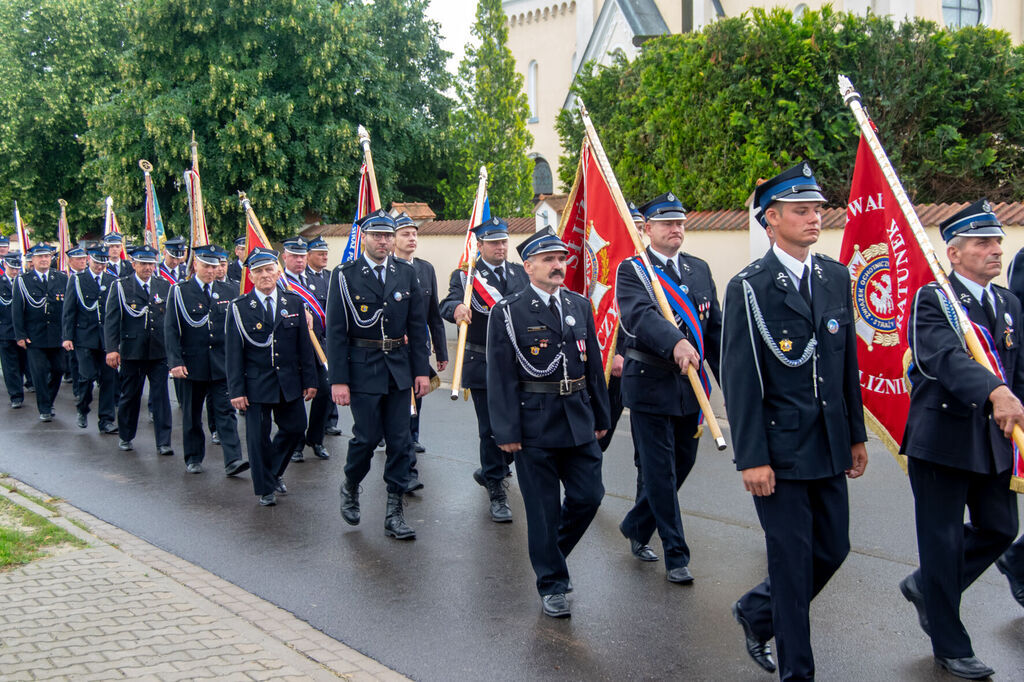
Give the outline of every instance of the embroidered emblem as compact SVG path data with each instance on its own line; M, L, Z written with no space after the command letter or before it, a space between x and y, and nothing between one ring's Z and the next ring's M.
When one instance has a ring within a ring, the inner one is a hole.
M837 319L829 319L826 323L826 327L829 333L833 334L837 334L839 330L839 325Z
M575 318L571 315L567 315L565 318L566 323L570 326L574 326L576 322Z
M682 262L682 267L684 271L688 273L692 271L692 270L691 266L687 263L686 262Z
M784 352L790 352L792 349L792 341L789 339L781 339L779 342L779 348Z
M530 349L531 354L535 356L539 354L540 350L541 349L537 346L531 346Z

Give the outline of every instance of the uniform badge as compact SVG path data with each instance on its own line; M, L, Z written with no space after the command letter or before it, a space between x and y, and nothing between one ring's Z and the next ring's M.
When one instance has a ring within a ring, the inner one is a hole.
M360 312L362 312L364 313L368 311L368 306L364 304L362 305L360 305Z
M803 165L802 170L802 174L807 177L811 177L812 175L812 171L808 164L805 162Z
M130 304L130 306L133 310L137 309L137 304L133 302L133 303Z
M261 322L257 322L256 327L257 330L262 329L262 324Z
M396 301L401 301L403 297L402 293L397 291L395 292L394 292L393 296Z
M257 304L255 300L251 300L250 302L250 306L252 309L256 309L257 308Z
M792 341L789 339L781 339L779 342L779 347L781 351L786 352L790 352L792 349Z
M155 303L159 304L163 302L159 295L160 294L156 294L153 299L154 303Z
M829 319L826 323L826 327L829 333L834 334L838 333L839 329L839 325L837 319Z
M684 284L680 286L681 289L684 294L688 294L689 290L688 286Z
M539 354L540 350L541 349L537 346L531 346L530 349L531 354L535 356Z
M1006 348L1009 349L1013 348L1015 344L1012 337L1014 330L1011 328L1007 328L1004 333L1004 343Z
M567 315L565 318L566 323L570 326L574 326L576 322L575 318L571 315Z
M213 292L212 294L212 298L215 299L219 299L219 295L217 292Z
M105 291L107 288L107 286L105 285L100 285L99 290L101 291Z
M1012 326L1012 318L1008 312L1004 312L1004 320L1007 326Z
M316 289L315 285L314 284L310 284L309 287L310 290L315 291Z
M203 308L204 307L202 303L199 303L198 306L198 310L202 310Z

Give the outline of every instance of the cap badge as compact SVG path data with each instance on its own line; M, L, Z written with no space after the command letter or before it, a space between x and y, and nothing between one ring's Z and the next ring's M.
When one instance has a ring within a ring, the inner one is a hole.
M808 164L804 163L802 168L802 172L804 176L809 177L813 176L812 175L812 171Z
M676 201L676 197L672 193L668 193L666 198L667 198L668 201Z
M986 200L987 201L984 201L982 205L982 209L983 211L991 213L992 212L992 208L990 203Z
M781 339L779 342L779 347L781 351L786 352L790 352L792 349L792 341L789 339Z

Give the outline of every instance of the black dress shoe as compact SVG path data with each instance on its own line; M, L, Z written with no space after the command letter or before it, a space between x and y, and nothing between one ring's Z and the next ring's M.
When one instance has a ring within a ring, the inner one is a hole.
M354 526L360 524L360 511L359 494L361 491L359 486L350 486L346 478L340 486L340 513L345 522Z
M304 462L304 456L302 451L296 451L291 454L290 460L291 462L300 463Z
M930 628L923 595L917 583L914 572L912 573L899 582L899 588L904 597L916 607L920 626L926 635L930 636Z
M315 444L311 446L314 454L317 458L321 459L326 460L330 458L330 454L325 448L322 444Z
M275 487L275 493L283 495L287 495L288 491L286 486L281 477L277 477Z
M242 459L238 459L228 464L225 468L225 474L228 476L235 476L248 470L250 466L248 461Z
M132 441L128 440L120 440L118 444L118 449L124 451L130 451L134 449Z
M341 430L335 426L329 426L325 428L325 435L339 436L343 435Z
M1015 578L1008 561L1005 558L1005 556L1001 556L995 563L998 570L1006 576L1009 582L1012 595L1017 602L1024 607L1024 584Z
M564 592L542 596L542 608L545 615L555 618L567 618L571 616L571 611Z
M118 430L116 425L112 423L101 423L98 428L100 433L106 435L111 435L116 434Z
M44 422L52 422L54 418L54 414L52 412L48 413L44 413L39 415L39 421Z
M958 658L948 658L935 656L935 659L938 664L952 674L959 677L967 679L986 679L993 675L995 671L974 656Z
M188 473L195 474L203 473L204 470L200 462L193 462L186 465L186 469Z
M688 585L694 583L694 578L689 570L686 566L669 569L667 572L667 580L672 583Z
M172 447L168 445L162 445L157 448L158 454L164 456L173 456L174 452Z
M481 468L477 468L473 473L473 477L474 481L478 483L482 487L486 487L486 481L483 476Z
M744 632L746 649L748 653L757 664L768 672L776 672L776 665L771 655L771 649L770 644L766 641L761 641L753 631L749 623L745 618L739 608L739 602L735 602L732 608L732 613L735 619L741 626Z
M414 450L417 454L426 452L426 448L421 444L417 440L413 444Z
M211 439L213 444L219 445L221 444L221 440L217 431L213 431L211 435Z
M630 546L631 552L638 560L645 562L656 562L660 559L658 556L649 545L643 544L635 540L630 540Z
M274 493L270 493L259 497L258 501L260 506L272 506L276 505L276 497Z
M11 409L18 409L22 408L24 403L23 399L13 399L10 403Z
M82 413L77 413L76 424L79 428L83 428L83 429L87 427L87 416Z

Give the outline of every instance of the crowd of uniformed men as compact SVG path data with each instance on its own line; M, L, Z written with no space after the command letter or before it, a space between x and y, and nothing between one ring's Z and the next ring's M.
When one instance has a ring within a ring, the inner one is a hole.
M659 533L669 582L694 583L677 494L694 464L700 430L699 407L685 369L707 364L723 388L737 466L765 533L768 576L731 606L751 658L767 671L777 670L768 640L775 639L782 680L813 679L808 604L840 567L850 549L847 479L860 477L867 463L849 275L845 266L810 249L819 237L824 195L804 162L756 187L753 207L773 246L730 281L721 306L707 262L683 251L685 209L671 192L632 209L636 226L649 238L650 273L637 257L618 267L616 295L621 324L610 382L606 385L590 301L563 288L568 247L547 227L517 245L523 265L508 261L508 225L497 217L477 226L476 287L466 306L467 272L456 270L440 303L434 267L415 256L417 228L411 218L378 211L361 219L362 254L332 270L327 269L327 244L322 238L285 240L283 254L235 241L235 263L217 245L196 248L187 273L185 240L168 240L162 259L148 246L131 250L131 264L120 260L121 236L69 252L71 276L52 268L53 248L37 244L23 259L0 240L0 359L12 408L21 408L27 386L34 388L40 421L52 422L54 399L65 375L72 376L79 427L85 428L96 396L99 432L118 435L120 450L133 450L145 382L157 453L172 455L168 374L180 404L186 471L200 474L205 453L204 413L229 477L249 469L260 505L271 506L287 491L283 478L288 463L302 460L306 445L319 459L329 459L323 435L337 433L337 405L350 406L353 423L340 492L340 515L351 526L361 523L360 491L377 447L384 444L385 532L398 540L416 537L403 515L403 496L423 487L417 471L419 409L434 377L448 362L444 321L468 324L462 385L469 390L477 417L480 465L472 477L487 493L492 521L512 522L507 490L513 462L526 512L529 554L545 615L569 617L572 586L566 560L603 500L602 456L624 407L629 408L637 471L637 501L618 526L638 561L659 561L649 541ZM1014 598L1024 606L1024 542L1017 540L1017 501L1009 486L1013 453L1008 434L1024 421L1024 358L1020 358L1024 264L1015 291L991 284L1001 269L1002 227L986 201L978 201L942 223L956 302L929 284L915 296L909 322L911 405L904 446L915 503L920 567L898 585L930 637L936 661L954 675L975 679L993 674L976 656L959 615L961 593L993 562L1008 577ZM952 309L958 304L989 334L1006 379L999 378L969 359ZM653 275L691 302L700 328L664 318L651 287ZM242 454L235 415L244 415L248 457ZM254 282L252 292L238 297L243 264Z

